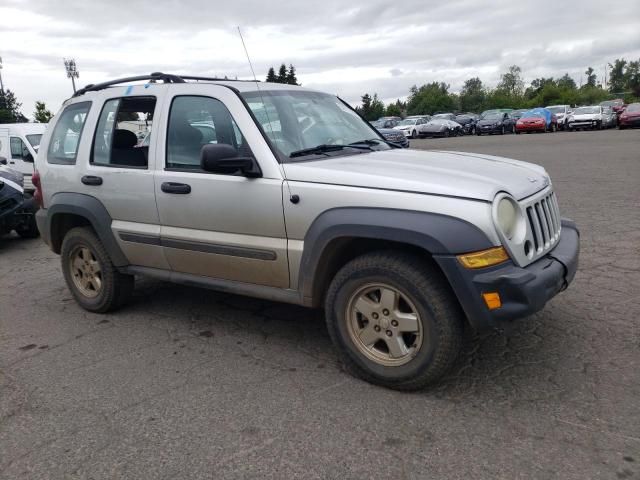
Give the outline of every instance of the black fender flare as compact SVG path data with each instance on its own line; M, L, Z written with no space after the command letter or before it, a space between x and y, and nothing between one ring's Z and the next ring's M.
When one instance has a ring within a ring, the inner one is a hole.
M328 245L334 240L344 237L385 240L408 244L422 248L431 255L446 254L457 254L487 249L494 246L484 233L476 226L464 220L452 216L435 213L384 208L352 207L342 207L325 211L316 218L305 235L298 282L298 286L305 304L311 304L318 299L313 299L317 278L317 274Z
M77 193L62 192L54 194L46 210L47 214L45 223L46 237L50 239L53 247L52 227L57 214L72 214L85 218L91 225L102 243L110 255L112 263L118 267L127 266L129 262L119 246L111 229L112 219L106 208L101 201L94 197L89 195Z

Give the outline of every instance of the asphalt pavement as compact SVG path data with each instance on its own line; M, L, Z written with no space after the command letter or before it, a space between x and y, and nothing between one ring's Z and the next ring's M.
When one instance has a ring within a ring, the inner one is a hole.
M464 353L453 371L436 387L419 393L401 393L369 385L342 372L318 311L144 279L139 280L132 303L111 315L90 314L77 307L64 283L57 257L39 240L23 240L13 235L0 239L0 479L161 479L168 478L315 479L639 479L640 473L640 130L631 130L412 140L412 148L488 153L540 163L550 172L563 216L575 219L581 231L581 266L571 287L552 300L542 312L516 323L507 333L466 334Z

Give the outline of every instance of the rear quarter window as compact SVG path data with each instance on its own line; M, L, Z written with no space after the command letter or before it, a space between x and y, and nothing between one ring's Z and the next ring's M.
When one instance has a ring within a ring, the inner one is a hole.
M77 155L78 148L86 120L86 118L91 106L91 102L82 102L69 105L60 115L50 139L47 154L47 162L53 164L59 164L70 165L75 164Z

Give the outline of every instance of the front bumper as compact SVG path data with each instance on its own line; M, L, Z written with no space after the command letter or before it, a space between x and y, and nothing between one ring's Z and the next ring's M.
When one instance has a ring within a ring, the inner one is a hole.
M601 122L600 120L584 120L580 121L573 121L568 124L569 128L594 128L598 126Z
M619 119L619 124L624 127L640 127L640 117L633 117L635 118L631 118Z
M543 133L546 129L546 124L542 123L544 124L516 124L516 131L519 132L542 131Z
M497 133L501 132L503 125L499 124L501 125L477 125L476 127L476 131L483 134L487 133L491 134L492 133Z
M579 231L573 222L563 218L561 238L558 244L546 256L523 268L511 262L483 269L470 270L463 267L455 255L433 256L447 277L461 305L471 324L478 330L497 328L507 322L530 315L541 310L550 299L568 287L572 281L578 268L579 248ZM482 297L482 293L498 292L502 302L502 307L490 311Z

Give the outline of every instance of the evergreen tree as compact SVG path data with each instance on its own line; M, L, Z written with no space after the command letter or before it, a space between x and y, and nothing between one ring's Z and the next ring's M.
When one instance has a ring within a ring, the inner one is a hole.
M291 64L290 63L286 76L286 83L289 84L294 85L298 85L298 81L297 80L295 67Z
M0 90L0 123L16 123L27 122L26 118L20 111L22 104L18 102L14 93L8 89L6 90Z
M611 68L609 83L609 92L616 93L623 92L626 86L625 69L627 65L627 61L624 59L616 59L613 64L609 63L609 67Z
M44 102L36 101L35 106L34 118L36 123L48 123L53 116L52 112L47 109Z
M280 66L276 81L278 83L287 83L287 69L284 63Z
M596 85L596 78L597 78L592 67L588 67L586 71L585 72L586 77L587 75L587 80L585 85L582 87L595 87Z
M277 78L273 66L269 68L266 78L266 82L277 83Z

